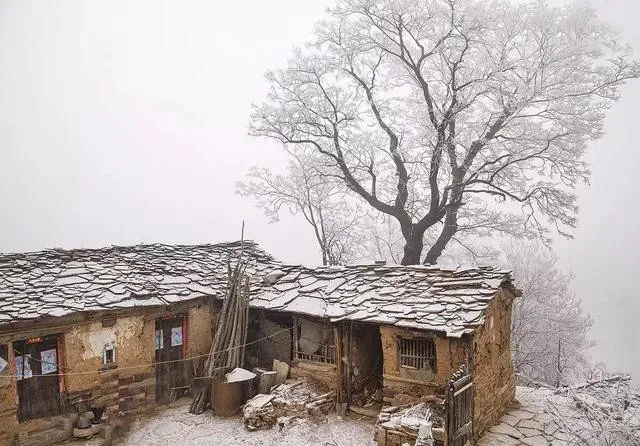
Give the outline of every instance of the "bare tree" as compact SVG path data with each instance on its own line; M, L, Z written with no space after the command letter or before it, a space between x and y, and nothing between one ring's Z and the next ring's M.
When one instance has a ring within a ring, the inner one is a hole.
M420 264L427 232L432 230L438 235L428 242L424 263L435 263L459 230L466 228L490 234L536 235L549 243L552 229L567 237L576 223L575 184L589 178L589 169L583 158L587 143L601 136L604 117L624 81L640 75L640 65L630 59L630 52L587 6L572 5L553 9L538 0L515 6L505 1L463 0L341 0L316 31L317 38L303 49L296 51L286 68L266 74L270 87L267 100L253 110L250 133L277 139L297 153L315 153L331 175L368 206L394 219L404 239L402 264Z
M358 237L362 232L354 228L362 215L359 207L346 197L343 189L324 175L318 162L307 156L294 154L289 164L286 175L273 174L269 169L252 168L245 182L237 182L236 192L245 196L253 196L272 222L278 221L283 206L294 214L300 213L311 227L321 253L323 265L343 264L354 260L359 254L359 244Z
M513 306L511 340L512 354L515 370L526 383L531 381L540 382L556 387L569 384L583 375L590 368L586 350L593 345L588 338L588 332L592 324L591 318L582 312L580 299L570 290L571 275L562 272L556 265L556 257L546 248L538 242L529 242L517 241L503 246L506 262L512 269L517 285L523 292L522 296L516 299Z

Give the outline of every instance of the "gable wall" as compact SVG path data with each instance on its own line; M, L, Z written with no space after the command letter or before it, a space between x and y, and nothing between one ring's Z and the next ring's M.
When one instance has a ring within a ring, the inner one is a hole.
M487 309L485 323L475 332L474 341L474 433L476 437L480 435L488 428L496 424L515 398L515 377L512 363L510 345L511 316L513 295L508 291L503 289L496 296Z

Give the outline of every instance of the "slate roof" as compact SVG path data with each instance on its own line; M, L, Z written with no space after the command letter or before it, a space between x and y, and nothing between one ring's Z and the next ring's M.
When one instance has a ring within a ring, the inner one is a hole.
M62 316L77 312L152 306L161 306L206 296L222 298L226 290L228 260L236 260L240 249L240 242L198 245L174 245L154 244L123 247L117 246L99 249L53 250L15 254L0 254L0 326L16 321L35 320L48 316ZM366 265L310 268L280 263L253 242L245 241L245 254L249 261L248 271L252 274L251 305L255 307L328 318L334 321L347 320L389 324L405 327L440 331L454 337L471 332L484 322L484 313L490 301L503 284L511 285L510 272L489 268L449 269L427 266Z
M44 316L61 316L76 312L146 306L160 306L205 296L224 297L227 280L227 260L236 260L240 249L240 242L196 245L176 245L154 244L122 247L116 246L98 249L51 250L13 254L0 254L0 325L15 321L37 319ZM272 270L278 263L268 254L251 241L244 241L244 250L250 261L249 267L258 274Z
M510 272L489 267L448 269L435 266L364 265L355 266L310 268L281 265L278 270L266 276L263 285L252 290L252 306L262 308L329 318L333 321L350 320L393 325L415 329L440 331L451 337L458 337L471 332L484 323L487 306L503 285L510 288L516 296L519 292L512 287Z

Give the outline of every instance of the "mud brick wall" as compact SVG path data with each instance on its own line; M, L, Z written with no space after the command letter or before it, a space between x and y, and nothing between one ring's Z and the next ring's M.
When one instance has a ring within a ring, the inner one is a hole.
M248 368L261 367L271 371L274 359L290 364L292 359L292 334L293 320L291 315L256 309L250 309L250 320L247 339L250 344L247 347L245 354L245 363Z
M487 309L485 323L474 334L474 362L475 366L474 377L474 433L477 438L488 428L496 424L515 398L515 377L512 363L510 345L510 334L512 303L513 297L509 291L503 290L496 296Z
M0 342L0 343L7 346L8 354L8 365L0 374L0 445L9 445L18 429L17 417L17 407L16 403L17 399L16 379L12 377L16 372L13 357L12 342Z
M443 394L445 386L455 371L466 362L466 347L470 341L465 338L449 338L434 332L409 330L391 326L380 326L380 331L384 361L383 367L384 395L389 398L401 393L416 396L422 396L436 394ZM400 338L433 338L436 351L436 367L435 374L427 374L421 375L415 371L404 368L399 365L399 354L398 347Z
M86 399L90 406L106 406L107 416L116 417L126 415L155 400L155 372L152 364L155 358L154 338L155 330L155 318L148 313L134 316L118 317L113 324L96 322L75 327L64 334L63 351L65 368L73 372L64 377L67 390L71 400ZM115 345L116 364L103 365L103 350L106 345Z
M290 372L290 378L302 378L317 385L323 389L330 390L337 390L338 383L337 378L337 366L334 364L327 364L315 362L301 361L293 362Z

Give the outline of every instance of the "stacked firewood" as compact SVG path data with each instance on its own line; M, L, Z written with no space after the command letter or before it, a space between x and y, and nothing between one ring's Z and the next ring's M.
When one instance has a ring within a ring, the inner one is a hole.
M200 380L200 388L194 396L190 408L190 412L196 414L202 413L210 403L211 381L223 379L226 373L238 367L243 367L249 315L249 277L245 274L246 266L241 255L234 269L228 264L228 283L224 303L217 323L214 337L209 354L204 366L204 375Z
M291 383L287 383L274 387L269 395L260 394L246 403L243 411L244 425L249 430L257 430L263 428L270 428L277 424L284 424L292 419L300 417L325 415L335 407L336 392L332 391L322 394L318 394L304 385L304 381L298 381Z

